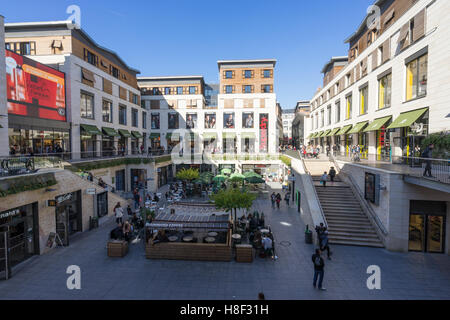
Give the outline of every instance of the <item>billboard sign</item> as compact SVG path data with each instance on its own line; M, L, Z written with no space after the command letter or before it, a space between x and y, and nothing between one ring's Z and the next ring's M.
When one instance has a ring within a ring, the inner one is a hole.
M8 113L11 114L43 119L49 119L62 121L66 121L65 84L65 74L59 71L8 50L6 50L6 77L7 87Z
M267 114L260 114L260 118L259 125L260 132L259 151L262 152L268 152L268 119L269 115Z

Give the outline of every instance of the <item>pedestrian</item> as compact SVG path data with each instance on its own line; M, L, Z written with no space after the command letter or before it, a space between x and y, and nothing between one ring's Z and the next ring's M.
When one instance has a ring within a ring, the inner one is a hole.
M280 209L281 195L279 192L276 196L276 201L277 209Z
M327 289L322 286L324 275L324 265L325 267L324 261L321 255L320 249L316 249L314 254L312 256L312 261L314 265L314 270L313 287L316 288L317 281L318 279L318 286L319 290L321 290L325 291Z
M326 155L329 156L330 154L330 145L327 145L326 148Z
M271 202L273 210L275 208L276 196L274 192L273 192L271 196Z
M122 224L123 222L123 210L119 201L114 208L114 212L117 224Z
M290 203L290 194L289 192L285 194L284 200L285 200L288 207L289 207Z
M431 159L434 147L434 144L430 144L423 152L421 156L422 158ZM432 169L431 164L431 160L425 160L426 166L425 165L425 170L423 174L424 177L428 176L428 177L434 178L434 175L433 177L431 171ZM427 174L428 172L428 175Z
M135 209L138 209L139 208L140 200L140 195L137 188L136 190L135 188L134 193L134 197Z
M328 174L330 177L331 182L334 182L334 179L336 175L336 171L335 171L334 167L331 167Z
M127 209L127 213L130 218L133 214L132 210L129 204L128 203Z
M326 250L327 250L327 256L328 260L331 260L331 257L330 257L332 253L330 250L328 238L328 232L326 228L325 228L321 234L320 240L320 249L322 252Z
M321 176L320 181L323 185L323 187L326 187L326 183L328 178L327 172L323 172L325 173Z

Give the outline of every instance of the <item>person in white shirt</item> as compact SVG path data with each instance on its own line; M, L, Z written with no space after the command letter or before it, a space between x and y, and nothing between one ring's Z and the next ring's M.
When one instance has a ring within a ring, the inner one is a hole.
M273 259L273 251L272 240L268 237L264 236L261 241L266 255L270 255Z
M120 202L118 202L115 207L114 209L114 213L116 218L116 223L121 224L123 223L123 210L121 206Z

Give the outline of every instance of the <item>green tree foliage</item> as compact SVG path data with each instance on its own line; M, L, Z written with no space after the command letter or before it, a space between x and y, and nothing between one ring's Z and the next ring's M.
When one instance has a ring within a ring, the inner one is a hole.
M191 169L193 168L185 169L184 168L182 169L176 173L176 178L183 181L190 181L194 180L199 179L199 173L198 169Z
M286 166L290 167L291 165L291 158L287 156L282 155L281 154L280 159Z
M257 197L253 194L243 192L239 189L235 188L221 190L216 194L211 197L217 209L222 209L231 214L234 212L234 220L236 224L236 215L238 209L251 209L253 202Z
M445 132L440 132L431 134L422 141L421 148L422 152L429 144L434 144L433 157L435 158L448 159L450 156L450 131Z

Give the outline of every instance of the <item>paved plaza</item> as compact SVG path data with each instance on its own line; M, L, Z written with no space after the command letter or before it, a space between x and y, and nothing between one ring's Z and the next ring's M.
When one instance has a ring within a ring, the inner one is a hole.
M128 255L123 258L108 258L106 252L106 243L114 222L111 218L101 224L100 228L78 235L67 248L56 248L46 255L34 257L21 266L9 281L0 280L0 299L197 299L201 300L218 299L257 299L258 292L264 292L266 299L450 299L450 257L442 254L396 253L376 248L344 246L332 246L332 261L325 260L325 271L324 286L329 290L322 292L312 287L313 267L311 257L315 246L304 243L305 227L293 205L288 209L284 201L280 210L272 209L267 194L255 202L254 209L265 212L266 223L271 226L275 236L277 261L257 257L253 263L150 260L145 258L143 242L131 246ZM81 290L68 290L66 286L66 268L70 265L78 265L81 269ZM381 269L381 290L368 290L366 284L367 277L366 270L369 265L378 265Z

